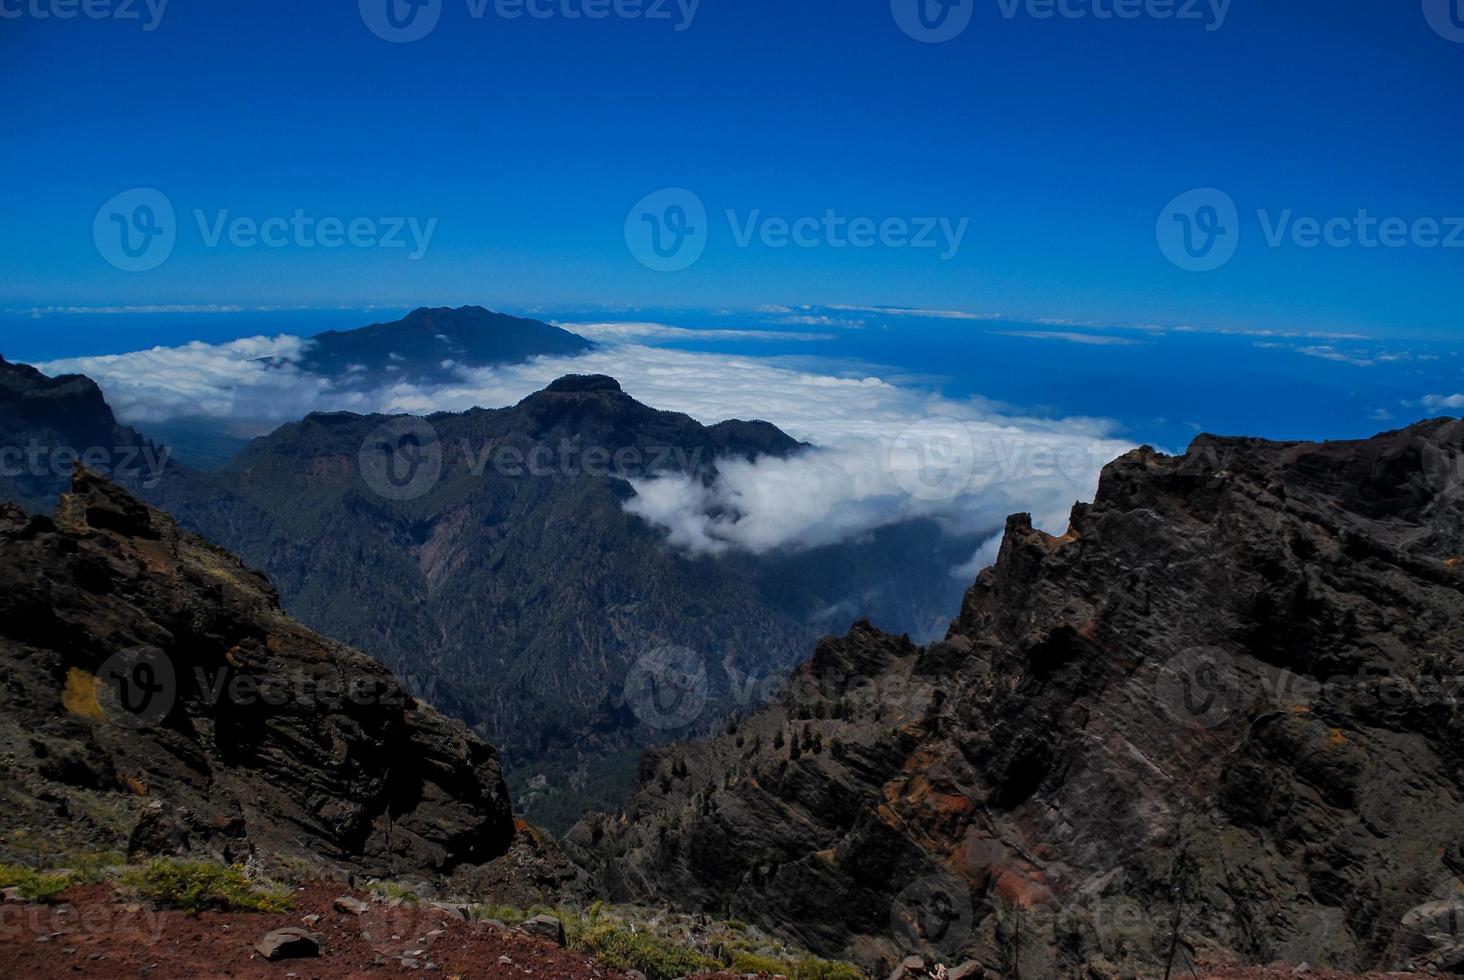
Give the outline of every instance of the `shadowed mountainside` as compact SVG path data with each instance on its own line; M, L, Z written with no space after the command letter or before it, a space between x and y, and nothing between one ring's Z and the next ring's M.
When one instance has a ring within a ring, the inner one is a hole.
M495 751L460 725L417 701L378 662L288 620L266 579L104 479L78 468L73 489L57 506L54 518L27 514L11 504L0 506L0 676L4 680L0 736L8 761L0 780L4 849L11 860L27 857L27 845L65 852L101 848L142 854L210 852L228 860L303 861L313 866L376 875L403 873L440 877L487 863L508 851L516 831Z
M510 408L412 418L318 413L257 440L218 473L202 473L182 465L116 423L100 394L84 377L53 381L22 365L0 364L0 379L27 410L13 414L6 443L23 448L31 438L63 453L23 469L26 505L44 512L66 483L69 453L95 446L134 446L104 457L128 465L117 481L271 577L289 613L315 629L363 649L395 670L411 690L469 724L503 752L515 798L531 821L561 832L588 809L618 806L633 783L637 756L644 746L717 730L728 713L746 711L782 680L818 637L861 615L926 637L938 630L961 588L945 571L967 560L979 541L952 538L931 520L877 530L864 539L807 551L696 556L669 546L664 533L625 511L634 478L670 472L710 480L720 459L800 452L805 448L766 422L729 421L710 426L638 403L605 377L566 377ZM691 655L707 664L709 695L703 709L673 725L641 719L623 693L626 679L642 660ZM74 391L81 400L58 419L53 391Z
M922 648L863 624L841 639L826 639L777 703L716 740L667 747L646 756L640 790L623 816L587 818L566 841L612 897L648 896L784 928L823 954L847 954L886 969L910 951L951 963L974 957L1006 977L1117 976L1206 953L1354 968L1409 962L1454 968L1464 961L1464 738L1457 694L1464 671L1464 423L1438 419L1364 441L1315 444L1201 437L1181 458L1137 450L1106 467L1095 502L1075 507L1067 534L1049 537L1020 516L1010 520L997 564L980 575L944 641Z

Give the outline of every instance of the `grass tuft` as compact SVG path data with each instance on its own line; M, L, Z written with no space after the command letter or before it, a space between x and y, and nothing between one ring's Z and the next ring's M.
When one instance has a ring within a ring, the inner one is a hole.
M120 877L121 884L158 903L196 915L205 910L240 911L274 913L289 911L293 906L289 893L278 888L261 886L251 881L241 866L227 866L210 862L164 858L151 861L141 867L129 869Z

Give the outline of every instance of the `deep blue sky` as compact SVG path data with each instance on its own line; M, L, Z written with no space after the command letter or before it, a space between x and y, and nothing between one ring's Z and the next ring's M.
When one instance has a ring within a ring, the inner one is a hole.
M667 22L469 19L465 0L446 0L437 31L417 43L388 44L365 28L355 0L277 5L231 0L172 0L156 30L113 20L0 19L0 132L1 308L154 304L329 305L480 303L503 307L614 304L750 308L765 303L885 304L994 311L1011 316L1451 337L1464 311L1464 249L1265 248L1254 211L1440 218L1464 214L1463 46L1433 32L1416 0L1234 0L1219 31L1195 21L1002 18L997 0L977 0L971 28L948 44L917 44L897 28L887 0L703 0L689 30ZM736 248L722 212L970 218L964 248L948 263L928 251ZM302 209L313 216L438 218L427 257L411 263L400 250L203 247L192 209L262 218ZM627 212L644 195L668 185L695 189L712 213L712 242L702 261L683 273L654 273L633 260L622 235ZM1155 244L1155 217L1177 193L1209 185L1230 193L1243 216L1240 254L1216 273L1184 272L1167 262ZM123 273L104 262L92 244L92 220L108 197L135 186L161 189L178 208L181 236L171 259L151 272Z

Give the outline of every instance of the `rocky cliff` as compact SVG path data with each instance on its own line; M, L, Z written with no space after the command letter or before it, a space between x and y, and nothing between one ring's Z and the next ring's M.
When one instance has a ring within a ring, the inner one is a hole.
M1179 458L1141 449L1107 466L1094 503L1075 507L1067 533L1054 538L1013 517L995 566L981 573L944 641L922 648L864 625L824 642L778 700L715 741L674 746L645 757L639 793L625 814L582 821L567 843L615 897L655 896L785 929L823 953L845 953L886 968L911 953L952 964L975 958L999 976L1130 975L1201 955L1355 968L1412 961L1457 968L1464 958L1464 722L1458 702L1464 670L1464 423L1440 419L1364 441L1314 444L1202 437Z
M10 861L29 859L32 851L129 850L135 854L208 852L231 861L291 862L372 875L442 876L475 868L507 852L516 833L495 750L407 693L387 669L359 652L315 634L286 617L268 580L100 477L78 468L72 490L49 517L28 514L13 504L0 509L0 717L0 849Z

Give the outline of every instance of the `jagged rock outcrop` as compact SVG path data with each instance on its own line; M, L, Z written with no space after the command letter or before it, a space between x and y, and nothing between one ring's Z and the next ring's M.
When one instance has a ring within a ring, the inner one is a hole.
M1364 441L1315 444L1201 437L1179 458L1140 449L1107 466L1094 503L1075 507L1068 532L1054 538L1013 517L995 566L981 573L944 641L922 648L862 624L845 637L825 640L778 701L715 741L674 746L646 756L638 796L622 816L586 819L566 839L571 851L615 898L656 897L786 930L824 954L846 953L887 969L912 952L952 964L974 957L1002 976L1128 975L1208 950L1254 962L1282 960L1351 968L1460 959L1464 855L1464 535L1464 423L1438 419Z
M26 513L11 503L0 508L0 703L0 850L11 860L100 848L153 853L211 853L232 861L254 859L372 875L440 877L482 865L507 852L516 830L494 749L407 693L387 669L356 650L319 636L286 617L268 580L95 474L77 468L72 491L61 499L53 518Z
M143 440L136 432L118 424L100 389L91 379L80 375L47 376L29 365L10 363L0 356L0 501L12 500L32 511L48 512L69 483L72 464L84 459L90 467L141 481L151 479L167 463L166 451Z

